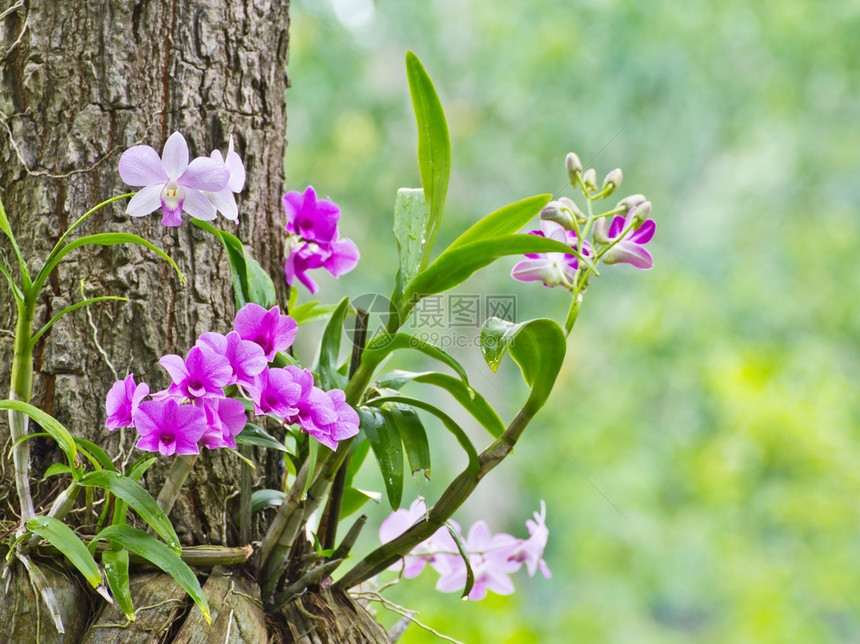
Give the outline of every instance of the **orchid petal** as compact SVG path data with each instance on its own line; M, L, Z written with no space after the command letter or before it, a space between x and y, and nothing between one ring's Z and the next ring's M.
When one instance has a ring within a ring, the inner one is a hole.
M170 180L176 180L181 176L188 166L189 160L189 153L187 144L185 138L178 132L174 132L168 139L164 147L162 154L162 164L165 172Z
M226 187L229 176L229 171L223 162L208 157L198 157L193 160L177 180L180 185L197 190L213 192L220 191Z
M168 179L162 165L162 161L158 154L152 147L145 145L131 147L125 151L119 161L118 168L120 176L125 183L132 186L147 186L166 183Z
M189 188L185 190L185 197L182 208L186 212L194 218L204 221L210 221L216 219L216 208L200 191Z
M133 196L127 205L126 212L129 216L138 217L144 216L149 214L161 207L161 201L160 196L163 184L145 186Z

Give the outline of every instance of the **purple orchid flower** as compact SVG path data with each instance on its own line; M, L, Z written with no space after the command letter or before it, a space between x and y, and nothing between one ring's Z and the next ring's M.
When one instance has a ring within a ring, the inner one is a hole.
M339 441L348 438L357 434L359 430L359 418L357 412L345 402L345 395L343 391L337 389L326 392L314 386L308 396L302 399L297 406L298 413L293 420L301 425L302 429L330 449L335 450Z
M260 415L271 414L283 419L288 419L298 413L297 406L302 397L303 391L302 379L303 380L302 370L295 367L289 366L285 368L268 368L256 376L253 384L247 389L255 405L255 414Z
M129 374L124 380L117 381L108 392L106 399L106 409L107 415L106 426L111 432L121 427L134 427L133 417L139 405L150 392L149 384L143 383L136 385L133 374Z
M293 319L286 315L281 315L277 306L273 307L267 311L260 305L253 303L248 303L238 311L234 320L234 329L241 339L250 341L260 345L263 349L266 359L271 362L279 351L283 351L291 346L295 338L298 324Z
M236 442L235 437L243 430L247 423L247 417L245 407L240 401L231 398L211 399L197 399L194 404L201 407L205 411L207 425L206 430L200 442L209 449L215 449L221 447L236 448Z
M328 249L314 242L306 242L294 236L288 243L288 254L284 266L286 281L290 287L297 278L313 295L317 292L319 287L307 273L312 269L324 268L334 276L338 277L351 271L357 264L360 258L360 254L358 248L350 239L344 238L337 239Z
M228 385L238 384L247 387L253 384L255 376L267 368L268 362L262 347L255 342L242 339L237 332L233 331L226 336L216 332L205 332L198 338L197 346L225 357L233 370L233 374L229 380Z
M224 165L230 174L225 187L218 192L207 192L206 195L217 210L228 220L238 223L238 209L234 194L241 192L244 187L246 178L246 170L240 157L234 150L234 143L232 135L229 140L228 151L225 159L219 150L214 150L209 157Z
M471 528L464 544L469 555L469 562L474 574L474 583L468 597L473 600L483 599L489 590L502 595L511 594L514 590L514 586L508 575L520 568L521 562L509 560L512 549L516 547L517 541L513 536L501 533L492 536L486 522L478 521ZM465 563L458 555L447 557L441 561L446 566L433 565L441 573L436 588L443 592L451 592L459 590L465 586L467 575Z
M656 223L651 219L647 219L637 227L634 223L636 221L637 211L647 205L647 211L650 211L650 202L645 202L634 208L631 208L626 217L615 216L606 230L605 219L599 220L595 227L595 240L613 245L602 257L603 262L607 264L627 263L637 268L645 270L653 267L653 260L651 255L643 246L653 238L656 228Z
M326 246L335 242L337 235L337 224L340 214L340 208L329 199L318 200L314 188L310 185L303 193L292 191L283 196L283 206L287 216L286 229L288 233L301 237L307 241Z
M447 530L444 526L426 540L417 546L399 562L389 567L390 570L402 571L403 576L408 579L416 577L422 572L428 563L449 555L447 554L438 555L438 551L457 552L456 545ZM379 531L379 538L383 544L389 542L402 534L427 513L427 507L423 497L414 501L408 509L402 508L394 512L382 522ZM452 521L456 528L459 532L459 527Z
M149 401L140 403L135 418L135 425L141 437L137 444L137 448L148 451L156 451L165 456L195 454L199 453L198 443L206 431L206 415L203 409L190 405L179 405L173 398L165 401Z
M548 539L548 529L545 522L546 516L546 505L542 499L540 512L534 512L534 522L530 519L525 522L531 538L525 540L517 540L518 544L509 555L510 560L526 564L529 575L533 577L539 568L546 579L550 579L552 575L546 563L543 559L543 555Z
M180 225L182 211L199 220L213 220L216 215L216 208L203 193L216 193L224 189L230 177L230 172L225 164L211 158L199 157L189 163L189 153L186 141L180 133L175 132L167 139L161 158L151 146L135 146L125 151L119 161L119 174L128 185L143 187L129 202L126 211L128 215L137 217L146 215L161 207L163 215L162 224L170 227Z
M189 351L187 358L183 360L180 356L172 354L166 355L160 359L159 363L167 370L173 381L168 390L159 393L155 397L162 400L167 397L188 398L193 399L205 397L223 397L223 389L233 376L233 370L225 357L207 349L196 346Z
M573 283L578 265L578 260L575 255L562 253L550 252L535 254L526 254L527 259L518 262L512 270L511 276L518 281L540 281L550 288L559 285L569 286ZM575 232L567 230L557 222L542 219L540 223L541 229L529 233L559 241L573 247L577 244L577 238ZM583 249L583 254L589 256L593 254L593 248L586 242Z

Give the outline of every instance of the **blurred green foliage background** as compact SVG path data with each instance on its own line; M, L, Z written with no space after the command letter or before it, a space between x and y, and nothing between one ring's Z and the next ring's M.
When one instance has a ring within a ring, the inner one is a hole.
M860 400L860 326L858 250L860 227L860 2L785 0L703 2L594 0L580 2L444 0L430 2L382 0L293 0L287 168L289 190L310 184L342 206L342 233L356 240L364 257L357 270L337 281L322 278L324 299L333 302L343 293L389 292L397 258L390 226L395 190L419 184L415 152L416 137L403 64L405 50L414 49L429 70L446 107L453 144L452 181L438 249L484 213L542 191L571 195L562 161L572 149L602 175L621 166L626 176L618 197L641 191L651 199L659 229L651 248L656 268L644 273L624 265L606 268L588 292L555 393L512 457L490 475L456 517L463 526L484 517L493 530L528 536L523 523L545 498L551 537L545 557L554 574L550 581L517 573L515 595L468 602L435 591L432 570L387 592L391 600L420 611L419 620L462 642L851 642L860 640ZM568 304L564 291L510 280L511 258L476 276L459 292L516 294L519 318L550 316L562 321ZM526 390L509 364L494 380L470 346L473 381L510 419ZM424 493L432 500L463 460L445 434L434 447L433 481L408 483L404 503ZM390 510L378 505L360 546L364 553L376 545L375 528ZM434 642L439 638L411 625L401 642ZM366 486L382 489L378 472L368 467ZM376 606L385 624L398 618Z

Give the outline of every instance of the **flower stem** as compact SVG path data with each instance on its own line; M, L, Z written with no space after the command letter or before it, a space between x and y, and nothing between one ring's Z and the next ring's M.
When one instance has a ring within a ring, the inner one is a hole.
M157 503L166 514L169 514L178 496L182 485L191 471L199 455L193 454L191 455L180 455L175 459L167 478L164 483L157 499Z
M15 336L10 398L29 403L32 393L33 359L31 338L34 309L34 298L28 294L24 301L18 303L18 317ZM29 442L21 439L28 433L28 417L21 412L9 410L9 421L11 438L15 446L13 453L16 486L20 504L22 525L35 516L29 481Z

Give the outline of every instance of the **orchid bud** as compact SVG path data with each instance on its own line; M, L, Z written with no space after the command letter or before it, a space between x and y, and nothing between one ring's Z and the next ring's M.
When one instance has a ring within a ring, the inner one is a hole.
M607 174L604 180L602 190L604 196L608 196L614 192L621 185L623 178L623 174L621 168L616 168Z
M576 186L582 173L583 169L580 159L575 153L571 152L566 156L566 166L570 182L572 186Z
M635 194L626 197L622 200L618 202L615 209L621 209L628 211L642 203L646 201L646 197L641 194Z
M562 207L568 209L572 214L577 223L584 224L587 222L587 215L578 207L574 201L566 197L562 197L558 200Z
M593 230L593 238L596 243L601 244L608 244L610 240L607 233L607 227L606 218L602 217L596 221Z
M552 201L540 211L540 219L556 222L568 230L574 230L574 222L571 213L558 201Z
M637 230L641 224L649 217L651 213L652 205L650 201L644 201L630 211L627 218L630 219L634 222L634 226Z
M583 182L587 190L596 190L597 188L596 170L593 168L589 168L583 175Z

